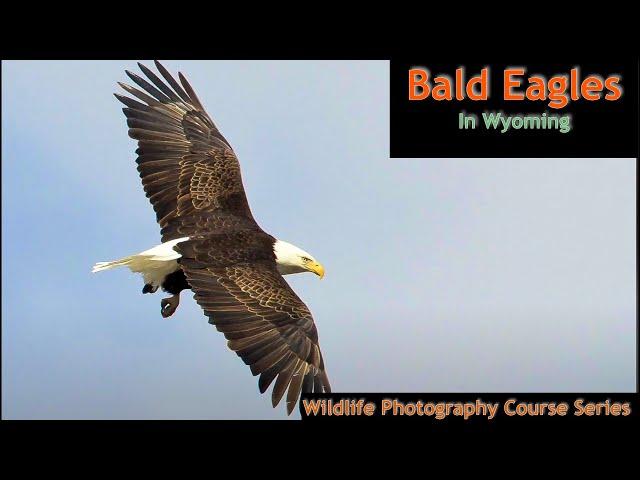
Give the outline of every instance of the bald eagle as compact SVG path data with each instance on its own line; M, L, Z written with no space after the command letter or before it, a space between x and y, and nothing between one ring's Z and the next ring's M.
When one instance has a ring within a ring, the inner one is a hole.
M301 392L330 392L330 386L318 340L318 334L310 311L284 279L282 275L311 272L323 278L324 268L312 255L263 231L253 217L243 187L239 162L232 148L208 115L193 89L182 73L178 73L179 84L165 67L156 61L155 65L163 80L149 68L137 63L147 80L129 71L125 72L140 89L118 82L129 96L116 93L116 98L124 104L129 136L137 141L136 160L146 195L152 203L161 231L161 244L145 251L113 261L96 263L93 272L124 266L144 277L143 293L155 293L159 288L173 295L161 300L161 315L166 318L177 310L181 290L190 289L209 320L228 339L228 345L249 367L254 376L259 375L258 388L263 394L275 380L271 402L275 408L286 392L287 414L292 412Z

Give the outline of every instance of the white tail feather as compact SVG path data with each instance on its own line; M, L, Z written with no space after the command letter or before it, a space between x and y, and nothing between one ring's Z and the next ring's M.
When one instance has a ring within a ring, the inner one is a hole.
M166 275L174 271L178 268L176 260L182 256L172 248L179 243L188 240L188 236L178 239L169 241L138 254L107 262L98 262L93 266L92 271L94 273L113 268L122 266L126 266L133 272L142 273L146 282L157 286L161 283Z
M98 262L94 265L92 269L92 273L94 273L105 270L121 266L127 266L133 258L133 256L129 256L118 260L106 262Z

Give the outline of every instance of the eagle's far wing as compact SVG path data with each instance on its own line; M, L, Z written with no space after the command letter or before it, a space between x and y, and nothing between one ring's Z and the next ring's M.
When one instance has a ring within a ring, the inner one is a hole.
M250 368L253 375L260 375L258 384L260 392L264 393L273 381L272 403L274 407L278 404L286 391L287 412L291 413L301 392L330 392L330 386L318 341L317 330L309 310L279 273L273 260L263 260L237 263L230 266L215 266L215 258L219 253L214 242L208 237L181 243L178 247L182 255L180 264L193 291L195 299L209 318L209 322L225 335L230 349L236 352Z
M216 127L185 77L179 72L180 85L160 63L156 61L156 66L166 83L142 63L138 65L149 81L131 72L125 72L142 90L119 82L123 89L138 100L118 94L114 95L126 106L123 110L129 127L129 136L138 141L137 157L138 169L146 194L152 204L162 231L162 242L199 232L207 218L213 214L228 218L233 217L248 224L255 224L243 187L238 159L229 144Z

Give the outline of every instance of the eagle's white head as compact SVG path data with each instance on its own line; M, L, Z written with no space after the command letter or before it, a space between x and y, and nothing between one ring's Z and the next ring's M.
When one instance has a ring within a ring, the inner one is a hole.
M324 276L324 267L309 253L287 242L281 240L277 240L274 244L274 252L276 256L277 267L280 274L284 275L305 272L313 272L321 278Z

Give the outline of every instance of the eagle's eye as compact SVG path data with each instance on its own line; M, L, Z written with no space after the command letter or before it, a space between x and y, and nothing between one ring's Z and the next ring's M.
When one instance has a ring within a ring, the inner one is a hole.
M310 262L311 260L310 258L306 257L303 256L302 259L304 262Z

